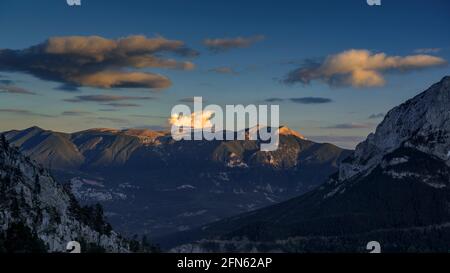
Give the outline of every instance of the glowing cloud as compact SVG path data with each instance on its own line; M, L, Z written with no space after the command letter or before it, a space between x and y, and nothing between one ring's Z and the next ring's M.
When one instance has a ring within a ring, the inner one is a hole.
M178 127L189 127L195 129L210 128L212 127L211 118L212 118L214 113L211 111L200 111L198 112L193 112L190 116L186 115L174 114L169 118L169 121L170 125Z
M97 36L79 36L53 37L42 43L22 50L14 50L6 49L0 50L0 71L17 71L31 74L42 79L56 81L75 90L77 86L87 86L105 88L113 88L117 87L163 89L171 86L171 81L166 77L155 73L130 71L134 69L151 68L160 68L190 70L194 69L194 64L188 61L181 61L164 57L165 53L175 54L182 57L192 57L199 54L195 51L186 47L182 41L171 40L161 37L149 38L139 35L116 39L108 39Z
M427 55L414 55L402 57L398 56L388 56L384 53L373 53L367 50L349 50L338 54L329 56L321 63L309 63L289 73L283 82L290 84L298 82L308 84L314 80L322 81L332 86L374 87L385 85L385 81L383 74L392 71L396 71L407 72L437 66L448 64L444 59L435 56Z

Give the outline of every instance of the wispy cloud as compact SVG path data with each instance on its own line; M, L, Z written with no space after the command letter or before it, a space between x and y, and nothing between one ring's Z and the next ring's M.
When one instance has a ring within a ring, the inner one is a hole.
M380 119L384 117L386 115L383 113L376 113L378 114L373 114L368 117L368 119Z
M7 113L19 115L33 116L46 117L55 117L52 115L37 113L27 110L23 109L3 108L0 110L1 113Z
M37 94L24 88L7 84L3 84L5 85L0 85L0 93L7 93L16 94L29 95L33 95Z
M290 72L282 82L289 84L298 83L308 84L312 81L321 81L331 86L375 87L385 85L384 73L395 71L407 72L415 70L444 65L448 63L443 59L435 56L427 55L412 55L403 57L399 56L389 56L384 53L373 53L367 50L349 50L337 54L328 56L323 62L309 62L302 66Z
M282 102L286 100L285 98L272 97L272 98L265 99L264 101L270 103L275 103Z
M77 96L73 98L69 99L65 99L64 101L71 102L82 102L86 101L93 102L113 102L131 100L150 100L154 99L153 97L143 96L130 96L110 95L80 95L82 96Z
M112 123L123 124L127 124L130 122L127 119L111 117L99 117L97 118L98 120L107 121Z
M230 67L226 67L225 66L221 67L218 67L207 70L210 72L221 74L227 74L234 75L238 75L239 73Z
M434 54L438 53L443 49L441 48L418 48L420 49L416 49L415 48L414 53L423 54Z
M180 99L177 101L181 102L188 103L193 103L194 101L194 97L188 97ZM202 101L203 103L207 102L207 100L203 99Z
M167 120L169 118L166 116L153 115L139 114L134 114L129 116L132 116L130 117L145 118L152 118L163 119Z
M188 61L180 61L162 56L166 53L172 53L182 57L188 57L197 56L197 52L185 46L182 41L174 40L169 40L163 37L148 38L139 34L118 39L108 39L97 36L79 36L53 37L42 43L22 50L16 50L6 49L0 50L0 71L17 71L31 74L45 80L50 80L62 83L62 88L69 86L85 86L105 88L114 88L119 87L161 89L169 87L172 83L168 78L162 75L148 72L130 71L130 69L159 68L190 70L194 68L194 64Z
M80 91L78 87L79 87L79 86L72 84L71 84L66 83L62 84L54 88L55 90L59 90L69 92L75 92Z
M100 109L97 111L106 112L115 112L119 111L119 109L105 108L104 109Z
M332 100L328 98L316 97L304 97L302 98L290 98L289 100L292 102L303 104L321 104L328 103L332 102Z
M67 116L82 116L91 114L91 112L79 110L67 110L69 111L65 111L61 113L62 115Z
M301 104L322 104L329 103L333 102L333 100L328 98L318 97L309 97L289 98L284 98L272 97L274 98L269 98L264 101L266 102L273 103L278 102L282 102L286 101Z
M121 108L130 107L137 107L141 106L141 105L133 103L126 103L114 102L112 103L107 103L102 105L104 105L114 107L123 107Z
M227 51L234 48L246 48L257 42L264 40L266 38L262 35L258 35L256 36L245 37L225 38L213 38L215 39L209 38L204 40L203 43L210 51L218 53L218 52L222 52Z

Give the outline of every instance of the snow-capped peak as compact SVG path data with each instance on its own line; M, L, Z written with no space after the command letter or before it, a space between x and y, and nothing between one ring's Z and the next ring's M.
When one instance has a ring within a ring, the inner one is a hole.
M291 135L296 137L300 139L305 139L307 138L298 132L289 128L286 126L280 126L279 130L279 134L282 135Z

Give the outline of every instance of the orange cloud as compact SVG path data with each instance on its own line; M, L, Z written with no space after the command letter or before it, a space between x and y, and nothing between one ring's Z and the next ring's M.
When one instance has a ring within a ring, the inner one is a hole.
M117 39L108 39L98 36L80 36L52 37L43 43L21 50L0 50L0 71L19 71L32 74L42 79L60 82L69 86L87 86L107 88L121 87L138 88L153 88L160 89L170 87L171 81L166 77L155 73L131 71L132 69L151 68L164 68L186 70L194 70L194 64L189 61L180 61L175 59L164 57L164 53L171 53L183 57L192 57L198 55L196 51L186 47L182 41L174 40L169 40L163 37L148 38L141 35L135 35Z
M172 84L168 78L158 74L138 72L128 72L108 71L104 71L95 73L71 77L71 80L80 84L90 86L105 88L121 87L140 86L146 86L152 88L158 88L160 89L169 87Z
M226 51L233 48L244 48L249 47L253 44L257 42L261 41L265 39L265 37L261 35L257 35L257 36L246 37L224 38L206 39L202 42L206 47L212 51L217 52Z
M384 53L373 53L367 50L348 50L335 55L328 56L322 63L313 63L297 69L289 73L284 82L291 83L299 82L307 84L314 80L319 80L325 82L330 85L346 85L356 87L373 87L385 85L385 80L383 74L392 71L397 71L406 72L436 66L445 65L447 62L443 59L435 56L419 54L404 57L396 56L389 56Z

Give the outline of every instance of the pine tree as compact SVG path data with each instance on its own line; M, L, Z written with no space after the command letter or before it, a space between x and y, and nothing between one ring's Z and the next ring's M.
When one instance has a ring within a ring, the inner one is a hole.
M4 134L1 134L0 137L0 144L3 145L1 146L5 148L8 147L8 143Z
M12 196L11 205L11 214L13 218L19 218L20 214L20 209L19 202L17 196Z
M33 232L29 227L22 223L18 222L19 223L12 223L6 231L5 237L4 247L7 253L44 253L48 250L44 242L37 236L36 232Z
M35 193L40 194L41 190L41 186L40 182L39 175L36 174L35 177L34 189Z

